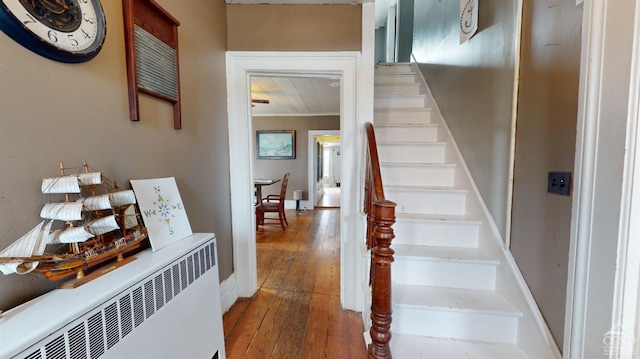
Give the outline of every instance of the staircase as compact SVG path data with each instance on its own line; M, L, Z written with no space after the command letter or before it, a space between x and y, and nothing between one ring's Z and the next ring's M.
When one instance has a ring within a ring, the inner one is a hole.
M393 310L391 348L393 358L534 358L562 358L510 253L506 251L493 221L480 197L453 139L416 65L406 64L379 64L376 69L375 86L375 126L385 197L397 203L396 212L395 237L391 246L395 253L395 261L392 266L392 306Z

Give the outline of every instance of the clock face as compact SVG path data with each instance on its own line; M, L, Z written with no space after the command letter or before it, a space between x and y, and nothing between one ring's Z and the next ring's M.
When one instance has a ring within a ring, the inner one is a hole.
M103 11L99 0L0 0L0 29L15 40L36 53L51 59L64 62L83 62L95 57L102 47L106 34L106 23Z

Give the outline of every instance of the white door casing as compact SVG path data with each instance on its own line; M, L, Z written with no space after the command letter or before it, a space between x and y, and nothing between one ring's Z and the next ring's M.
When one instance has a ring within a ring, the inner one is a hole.
M361 118L366 111L359 111L361 97L356 93L361 55L357 52L227 52L227 80L231 198L234 268L238 283L238 294L242 297L249 297L257 291L257 277L255 231L255 220L252 193L252 178L251 157L253 153L251 137L250 90L250 76L258 74L298 74L339 75L341 79L340 135L343 141L343 174L341 220L340 236L341 240L340 280L342 305L345 309L360 310L359 292L359 240L356 235L357 216L360 211L358 204L362 196L359 185L362 181L361 158L362 130L365 119Z

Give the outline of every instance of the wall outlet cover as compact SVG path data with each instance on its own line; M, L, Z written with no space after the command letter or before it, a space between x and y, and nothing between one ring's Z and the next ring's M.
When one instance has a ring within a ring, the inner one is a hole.
M548 172L548 185L547 192L555 194L569 196L570 194L571 172Z

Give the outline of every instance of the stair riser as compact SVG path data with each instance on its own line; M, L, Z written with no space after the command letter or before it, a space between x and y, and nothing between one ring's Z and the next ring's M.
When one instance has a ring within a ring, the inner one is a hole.
M433 187L452 187L454 184L454 172L455 168L451 166L384 166L380 167L384 185L428 186Z
M395 64L388 66L384 65L378 66L375 69L375 73L376 75L385 74L402 74L413 73L412 65L408 64Z
M447 133L421 134L414 128L407 134L395 129L385 132L383 124L445 124L444 119L421 76L413 64L394 65L381 63L376 66L374 118L386 198L396 203L396 222L393 227L395 251L391 277L394 286L391 330L394 335L390 344L395 358L562 358L548 331L540 327L545 321L535 307L535 301L527 290L521 291L526 285L509 257L500 250L501 237L492 235L490 218L486 211L472 209L485 207L475 196L466 197L466 191L437 191L437 187L458 186L474 182L464 174L431 169L403 168L403 164L424 164L465 163L456 153L445 153L445 146L439 142L446 141L449 149L455 147ZM364 294L368 304L363 311L368 319L371 298ZM418 213L430 215L423 218L404 214ZM425 96L418 99L414 90ZM481 221L466 221L470 216ZM365 266L362 273L369 273L369 267ZM435 187L430 191L419 187ZM365 318L366 328L371 324ZM407 245L431 247L407 247Z
M439 214L446 215L465 215L466 192L454 191L429 191L425 190L413 191L385 188L385 197L397 203L396 212L401 213Z
M378 150L380 162L411 163L444 163L445 157L445 146L440 144L418 144L414 145L394 144L385 144L378 142Z
M418 109L396 110L389 110L381 109L374 112L374 124L396 124L400 123L421 124L429 124L431 121L431 109Z
M391 328L392 333L419 335L425 336L499 343L515 343L517 340L518 316L513 316L485 313L481 312L477 313L464 312L448 310L424 308L405 307L393 305L393 320Z
M479 224L454 223L412 220L396 219L396 223L393 226L395 237L392 242L396 244L458 247L469 248L477 248L479 240Z
M422 141L433 142L437 141L437 135L438 127L434 125L429 126L414 126L390 127L378 126L375 130L376 140L380 142L389 141Z
M393 266L392 279L393 283L429 286L439 286L453 288L457 288L491 290L495 290L496 276L496 264L481 263L468 261L459 261L436 259L396 256Z
M374 80L374 84L383 84L406 83L415 83L417 78L415 74L408 73L410 74L379 74L375 75Z
M425 108L425 96L423 95L375 95L374 108Z
M419 84L415 83L401 83L399 84L379 84L375 86L375 95L402 95L404 94L409 95L416 95L420 94L420 88Z

